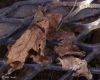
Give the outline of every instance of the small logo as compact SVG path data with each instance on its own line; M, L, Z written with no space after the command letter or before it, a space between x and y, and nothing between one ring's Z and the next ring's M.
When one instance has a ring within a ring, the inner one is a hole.
M9 79L15 79L17 77L13 76L3 75L2 78L2 80Z

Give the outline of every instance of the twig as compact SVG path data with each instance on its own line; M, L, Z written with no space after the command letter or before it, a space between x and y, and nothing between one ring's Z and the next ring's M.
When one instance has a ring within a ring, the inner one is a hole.
M100 68L90 68L90 71L94 74L100 74Z
M59 80L71 80L72 78L73 71L71 70L70 69L67 73L62 76Z
M36 75L42 71L49 69L50 70L63 71L64 71L61 66L48 65L36 64L25 64L24 67L31 68L33 70L31 74L32 75L27 76L23 79L28 80L29 80L33 79Z
M63 67L59 66L58 66L50 64L46 65L40 64L26 64L23 66L27 67L31 67L29 68L35 67L33 68L37 70L41 69L39 70L43 69L43 70L47 69L51 70L62 71L62 69L64 72L64 69L61 68Z
M0 78L3 74L4 71L5 73L5 71L10 69L12 67L8 64L5 64L1 66L0 69Z

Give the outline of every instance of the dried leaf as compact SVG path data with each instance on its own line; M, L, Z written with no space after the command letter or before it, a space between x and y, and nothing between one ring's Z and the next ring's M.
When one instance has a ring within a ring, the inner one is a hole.
M52 60L50 58L44 57L40 55L35 55L37 56L33 55L30 57L34 60L33 61L39 64L51 64L52 62Z
M45 31L48 26L49 28L49 24L48 20L44 19L44 20L36 24L35 26L34 22L22 35L16 42L14 45L12 45L9 51L8 56L7 55L8 61L6 62L11 63L17 61L22 62L20 63L24 63L26 58L29 54L28 52L31 48L32 49L41 55L44 55L44 51L46 43L46 35Z
M48 15L48 17L45 17L42 12L43 11L37 11L36 16L35 14L35 18L32 24L22 35L16 42L14 45L13 44L9 50L8 57L7 55L8 61L6 61L10 64L13 64L14 67L14 64L13 63L17 61L21 63L24 63L25 61L25 60L29 54L28 52L31 48L32 49L40 55L44 56L45 55L44 51L46 44L46 38L48 31L49 28L50 28L52 27L50 26L55 27L59 21L59 17L57 18L56 19L57 15L59 16L61 15L56 14ZM33 57L34 59L32 59L39 62L37 62L37 63L44 62L42 63L47 62L46 63L48 62L42 60L42 62L41 62L40 58L37 60L36 59L37 58ZM51 22L52 24L51 20L53 20L55 21L52 25ZM51 25L49 26L49 22ZM43 59L42 57L41 59ZM40 60L40 62L39 61Z
M87 62L78 58L72 57L63 57L65 58L59 59L61 63L63 68L67 70L68 70L70 69L75 70L77 75L85 76L88 80L91 80L92 79L92 75L89 70L87 66Z
M47 15L50 25L50 31L51 29L55 29L59 26L58 25L60 22L62 18L62 14L56 13L52 13Z
M73 32L65 32L61 30L59 31L52 31L52 33L49 33L48 36L48 40L54 40L58 41L57 47L56 45L54 48L55 51L57 51L55 52L59 54L59 56L71 55L82 56L80 57L84 56L84 52L80 50L77 46L73 44L73 42L76 38Z

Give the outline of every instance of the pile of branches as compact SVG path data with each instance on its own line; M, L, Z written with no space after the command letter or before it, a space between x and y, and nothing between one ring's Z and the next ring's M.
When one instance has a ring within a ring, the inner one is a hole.
M18 2L11 6L0 10L0 43L1 51L0 55L2 55L0 63L1 64L0 71L0 75L1 79L6 80L4 79L10 80L8 79L21 80L37 80L35 79L34 79L39 73L45 70L64 71L62 72L63 76L56 79L59 80L75 80L74 77L83 77L88 80L92 80L93 78L97 80L99 80L100 78L100 68L95 68L96 66L100 64L94 61L96 60L100 60L98 57L100 54L100 37L99 39L100 33L100 6L99 1L88 0L82 1L75 1L71 0L73 1L66 0L68 1L61 0L63 1L42 0L27 0L29 1L24 1ZM19 74L13 77L12 76L15 72L16 74L19 70ZM96 75L97 78L93 77ZM46 79L42 79L40 80L44 80ZM93 61L92 63L90 62Z

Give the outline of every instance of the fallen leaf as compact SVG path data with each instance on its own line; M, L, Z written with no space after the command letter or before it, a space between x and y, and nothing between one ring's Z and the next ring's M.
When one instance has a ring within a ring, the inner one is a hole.
M44 55L44 51L46 43L46 31L45 31L48 26L49 28L49 24L48 20L45 20L44 18L44 20L35 24L34 21L29 27L21 36L16 42L14 45L13 44L9 50L7 58L8 58L7 62L10 64L12 64L14 62L19 61L20 63L24 63L26 58L29 54L28 52L31 48L32 49L38 53L38 54L43 55Z
M39 55L31 55L33 56L29 56L33 59L33 61L39 64L51 64L52 63L52 59Z
M69 55L73 55L80 56L80 57L84 56L85 52L81 51L77 46L73 44L73 42L76 38L74 33L72 32L67 32L60 30L58 31L51 31L53 32L48 34L48 38L47 39L52 41L55 40L58 42L57 46L54 47L55 52L60 56L63 57L61 56Z
M71 69L77 71L75 73L78 75L86 77L88 80L91 80L92 79L92 75L90 71L87 66L87 62L78 58L74 57L70 56L72 57L64 57L61 59L59 59L61 63L63 69L70 70Z

